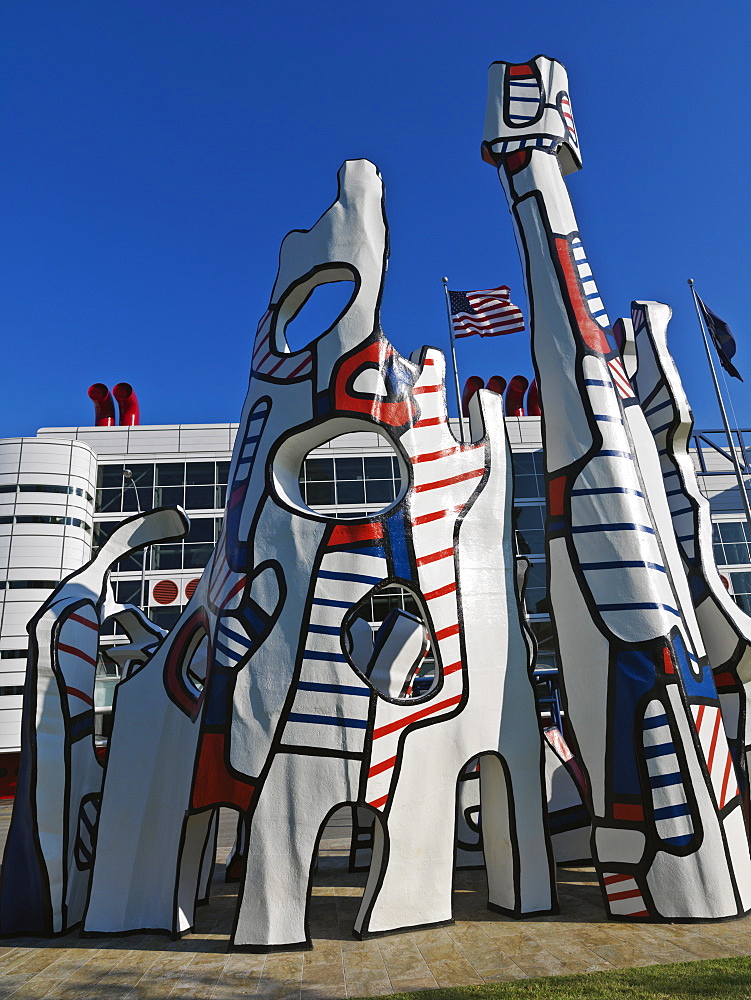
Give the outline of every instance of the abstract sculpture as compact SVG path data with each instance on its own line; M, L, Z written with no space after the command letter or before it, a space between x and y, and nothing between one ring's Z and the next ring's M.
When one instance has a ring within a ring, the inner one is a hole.
M548 506L546 540L550 596L569 721L588 784L593 826L593 855L609 914L623 918L676 920L738 916L751 908L751 865L740 801L711 670L706 657L678 549L654 443L625 370L584 250L563 176L579 168L581 160L564 67L540 55L525 65L492 65L483 156L497 167L513 217L526 277L531 316L533 354L542 410Z
M192 925L213 813L222 804L248 816L247 861L233 945L255 949L305 945L310 872L323 824L331 812L345 802L370 813L375 824L373 860L355 931L361 935L450 920L457 778L469 761L479 758L490 907L512 915L551 912L555 906L553 867L544 821L541 741L515 579L510 520L510 472L500 396L481 391L471 404L472 442L458 444L447 423L442 352L426 348L409 362L397 354L381 333L378 314L386 263L387 239L381 179L372 163L352 160L341 169L339 198L311 230L290 232L282 246L278 279L256 337L250 385L235 448L222 538L183 617L144 668L118 685L85 931L92 934L150 928L180 934ZM400 497L377 515L347 521L317 514L303 503L298 480L304 456L327 440L359 429L378 433L392 445L402 470ZM283 332L319 283L351 281L352 298L334 325L301 351L288 353ZM373 594L395 583L412 591L423 620L400 614L386 622L369 651L360 612ZM429 640L437 667L429 692L410 698L410 679L425 654Z
M23 750L18 786L4 859L0 889L0 933L63 934L82 921L94 853L104 765L94 751L94 685L100 632L105 619L115 619L132 641L117 648L124 676L128 677L149 657L165 633L153 625L138 609L116 605L110 594L109 575L114 563L147 545L181 538L187 532L188 520L180 509L162 508L123 521L88 565L66 577L30 622L30 659L26 680L23 722Z

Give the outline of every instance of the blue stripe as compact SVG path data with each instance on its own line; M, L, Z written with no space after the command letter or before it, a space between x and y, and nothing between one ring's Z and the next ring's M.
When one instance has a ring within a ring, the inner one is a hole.
M622 419L619 417L612 416L604 414L594 414L595 419L599 421L608 422L622 423Z
M509 115L510 119L514 121L533 121L534 116Z
M690 814L690 808L688 803L683 803L662 807L654 810L654 816L655 820L663 820L685 816Z
M351 607L351 602L330 600L331 599L314 598L312 603L316 605L328 607L344 608L347 609Z
M214 647L215 651L218 651L226 655L230 660L237 661L240 659L243 654L231 650L220 641L215 638Z
M686 542L694 540L694 534L693 533L681 536L677 536L677 540L680 542Z
M660 744L644 748L644 754L646 759L654 759L658 757L670 755L675 753L675 749L674 745L671 741L670 743Z
M652 428L653 435L660 433L672 427L673 422L672 420L667 423L663 424L656 428Z
M352 719L295 713L290 713L288 717L288 721L293 722L298 722L333 726L343 728L367 729L368 725L367 720Z
M617 450L603 450L599 452L597 457L619 457L628 459L633 461L633 457L631 453Z
M539 89L537 82L524 82L514 79L510 84L510 88L517 87L534 87Z
M590 570L632 568L644 568L666 573L668 572L665 567L659 564L641 560L615 560L592 563L584 563L580 564L580 568L585 571Z
M310 624L308 628L308 632L320 634L338 636L342 629L338 626L327 626Z
M409 580L412 576L403 514L399 512L389 517L386 523L386 527L391 551L392 567L393 575Z
M603 531L631 530L636 531L643 531L650 534L655 534L654 529L648 526L625 522L615 522L611 524L603 524L584 526L576 526L571 529L572 533L583 533Z
M643 498L643 494L641 491L629 488L616 486L614 487L608 487L581 489L573 489L570 496L604 495L613 494L625 494L634 495Z
M605 605L601 604L597 605L599 612L611 611L630 610L665 610L679 618L682 616L678 610L669 605L657 602L634 602L630 603Z
M346 657L342 654L330 652L323 652L305 649L304 654L304 658L310 660L314 660L330 662L347 662Z
M321 570L318 574L319 579L327 579L348 582L366 583L374 585L382 581L382 577L372 577L359 574L349 573L343 573Z
M693 508L689 506L676 511L671 511L672 516L676 517L688 513L693 513Z
M676 470L668 470L663 473L663 478L667 478L669 476L679 476L679 472Z
M661 714L644 719L643 726L644 729L649 729L658 728L665 725L668 725L668 719L666 713L661 713Z
M601 316L606 315L606 311L604 307L602 309L595 311L592 312L592 317L597 318Z
M598 379L585 379L585 385L589 385L605 387L611 387L612 384L613 383Z
M531 98L514 95L510 97L510 102L539 103L539 98ZM535 86L533 83L529 86ZM514 84L511 85L513 88Z
M327 693L357 695L359 696L370 697L370 692L368 688L306 681L300 681L297 685L298 690L303 690L318 691Z
M254 408L250 415L248 419L249 423L260 419L264 419L268 414L268 403L259 407Z
M249 649L254 646L254 642L245 635L241 633L234 632L221 622L220 621L219 628L223 633L225 637L231 640L233 640Z
M657 788L671 786L681 784L683 783L682 775L678 772L650 776L650 784L652 788Z
M684 493L684 490L681 488L669 491L666 492L666 496L669 497L677 495L680 495Z
M693 837L693 833L679 836L661 838L664 843L676 846L684 846L690 842Z
M666 407L672 405L672 399L668 399L652 407L649 410L645 411L645 416L649 417L658 412Z
M600 298L600 294L598 291L594 291L596 292L586 294L585 297L588 300L596 298ZM588 278L587 278L586 280L593 280Z

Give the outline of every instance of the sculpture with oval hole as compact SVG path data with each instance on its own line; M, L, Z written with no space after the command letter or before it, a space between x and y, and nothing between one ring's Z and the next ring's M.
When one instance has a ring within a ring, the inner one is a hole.
M122 686L111 745L87 923L87 932L161 928L177 935L192 924L198 875L211 814L218 804L232 805L249 820L247 863L232 945L253 950L309 945L306 916L310 874L323 824L345 802L370 811L376 822L374 858L354 931L359 936L450 920L457 779L467 762L479 756L490 907L514 916L551 912L556 906L550 847L545 830L541 742L514 574L509 463L501 397L482 390L471 403L471 442L458 443L447 422L443 353L427 347L407 360L398 354L380 331L379 311L388 247L381 178L372 163L348 160L339 173L339 197L311 230L290 232L282 244L278 277L255 339L250 383L234 451L224 526L217 548L180 622L146 669ZM298 481L305 455L336 436L355 432L381 436L397 457L403 486L393 502L375 514L349 519L318 513L305 504ZM321 282L351 281L351 299L329 328L297 352L287 352L283 332ZM419 614L393 617L371 650L363 643L362 608L372 595L394 584L412 594ZM420 696L411 696L410 678L429 643L435 662L434 683ZM133 727L141 734L134 754Z
M105 621L116 620L131 641L117 647L117 658L124 676L134 672L149 658L166 633L150 622L140 609L114 603L108 578L114 563L148 545L180 539L187 533L188 519L180 508L162 508L124 520L89 563L63 580L29 623L30 653L24 696L21 763L19 781L3 862L0 889L0 934L64 934L81 921L92 867L103 770L94 742L94 691L99 642Z

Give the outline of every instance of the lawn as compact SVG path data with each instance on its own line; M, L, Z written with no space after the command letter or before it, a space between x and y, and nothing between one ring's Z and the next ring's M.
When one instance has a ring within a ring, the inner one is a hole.
M525 979L520 981L394 994L391 1000L622 1000L695 1000L701 998L728 1000L751 1000L751 958L739 957L666 965L660 965L575 975Z

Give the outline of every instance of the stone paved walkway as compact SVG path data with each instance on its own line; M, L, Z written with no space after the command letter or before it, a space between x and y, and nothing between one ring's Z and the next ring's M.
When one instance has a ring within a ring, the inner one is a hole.
M314 950L257 955L226 952L237 895L237 886L224 884L224 864L218 864L210 904L200 908L195 933L175 942L158 935L139 935L114 939L81 940L74 934L52 941L25 939L0 942L0 1000L137 1000L227 1000L250 996L278 1000L310 1000L390 994L394 992L566 973L751 954L751 917L730 923L695 925L626 925L605 921L594 874L588 869L559 868L560 916L516 922L487 911L483 871L457 874L454 897L454 925L358 942L352 938L352 925L366 876L346 870L347 820L335 817L324 837L310 912ZM223 862L235 831L232 814L223 815L217 857ZM0 804L0 839L10 810L6 804Z

